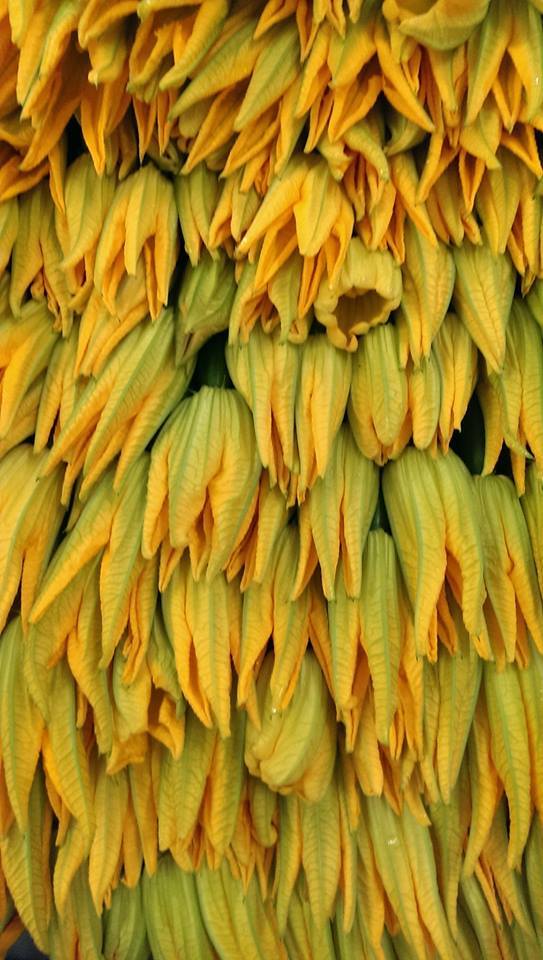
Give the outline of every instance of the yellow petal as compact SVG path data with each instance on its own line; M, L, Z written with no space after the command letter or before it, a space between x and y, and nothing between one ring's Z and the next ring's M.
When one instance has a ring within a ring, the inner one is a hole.
M503 798L497 809L489 836L485 846L484 857L495 883L506 914L515 918L525 934L527 941L531 940L535 949L535 934L523 885L517 872L510 869L507 858L507 848L508 834L505 805Z
M300 459L300 473L298 491L298 498L302 500L306 489L312 485L318 476L323 476L327 468L334 439L339 429L346 407L351 375L351 355L334 348L324 335L315 335L309 339L303 350L298 394L296 400L296 429Z
M446 562L446 540L447 518L441 501L437 480L427 455L410 447L396 462L387 465L383 475L383 490L387 512L415 617L416 650L420 656L428 651L430 626L445 574Z
M62 798L83 832L90 842L94 827L94 814L92 806L88 757L85 750L81 732L76 728L75 715L75 691L72 677L65 661L61 660L52 670L51 702L54 706L48 719L48 730L52 753L58 770L62 770Z
M246 716L246 711L233 709L231 735L224 739L220 737L216 738L214 751L200 815L200 820L212 849L214 862L218 864L232 839L236 823L245 773L243 762L243 752Z
M211 579L226 566L245 516L253 499L261 469L256 450L254 431L250 414L240 397L232 391L204 387L201 391L179 405L174 418L169 421L163 433L172 435L173 439L169 462L169 498L170 538L173 546L182 549L187 545L207 499L213 522L212 527L206 537L206 545L209 551L207 577ZM194 435L198 436L201 445L208 436L212 441L203 457L199 445L194 443ZM200 571L195 563L195 574L199 576Z
M97 487L74 527L66 537L50 565L40 593L31 613L31 622L37 622L43 615L47 609L89 560L93 558L108 542L113 517L114 503L110 474L106 474L105 478Z
M485 552L485 580L492 605L504 640L507 659L512 660L515 654L517 604L539 650L543 648L542 625L543 611L535 567L532 556L528 531L513 485L507 478L495 477L476 478L476 486L484 518L483 531L483 540Z
M94 797L94 804L96 812L96 828L89 854L89 866L88 881L96 913L101 913L104 900L112 881L121 848L124 819L128 796L128 786L125 771L113 776L106 774L104 762L99 762Z
M416 898L422 921L429 932L440 954L445 958L453 959L457 953L445 914L438 886L434 851L430 830L416 821L405 803L402 813L402 826L408 858L412 873Z
M388 18L397 6L400 11L400 28L401 32L416 39L422 44L439 49L451 49L463 43L485 16L489 5L489 0L437 0L429 5L422 7L423 12L418 12L418 8L413 9L410 4L402 2L396 3L392 0L385 0L383 13Z
M424 938L419 919L412 874L407 854L401 822L384 798L369 797L364 805L376 863L386 893L401 926L402 931L418 957L423 957L425 951Z
M316 924L321 927L332 914L340 874L341 856L338 793L333 779L322 799L316 805L305 804L302 808L302 862L308 889L309 900L312 914Z
M436 434L441 404L441 381L439 368L434 355L432 352L427 360L423 360L420 366L409 373L409 402L412 424L413 443L419 450L434 446L437 438Z
M494 257L487 246L475 246L464 243L462 247L455 251L455 259L457 270L455 285L454 302L460 318L465 324L475 342L485 357L491 370L498 371L502 368L505 352L505 333L514 290L514 278L509 259L506 255Z
M294 425L295 415L295 402L302 356L300 350L292 344L282 342L277 334L266 334L259 325L252 331L247 344L233 344L227 347L226 358L228 369L235 385L251 409L253 416L260 460L269 471L271 484L278 483L283 491L289 472L294 469L296 455ZM255 376L256 369L261 369L261 375Z
M24 834L28 828L28 803L42 740L43 720L29 693L24 677L23 664L23 638L19 618L12 620L3 633L0 649L0 675L5 691L0 701L0 741L2 749L2 761L8 796L19 830Z
M445 650L440 650L438 664L440 691L439 716L437 739L437 771L440 790L444 803L448 803L456 785L472 721L482 676L482 661L472 646L468 635L463 624L458 606L454 602L453 613L457 642L457 647L454 656Z
M406 372L401 368L397 328L390 323L371 331L361 340L355 357L348 411L350 425L357 444L362 453L380 465L389 458L399 454L409 439L410 427L408 419L408 382Z
M170 113L172 119L181 115L196 103L218 93L222 90L251 76L258 58L264 46L263 41L252 39L256 24L253 19L241 25L227 41L211 49L204 67L197 71L195 77L183 91Z
M100 617L98 563L94 563L85 581L85 586L78 615L76 628L69 632L67 646L67 658L69 667L78 687L87 699L92 708L96 740L101 753L107 753L111 750L113 733L112 714L107 674L98 667L101 654L100 641ZM52 612L56 613L57 603L42 620L44 627Z
M501 165L495 169L487 169L477 192L476 208L483 223L490 247L494 257L505 252L509 235L511 231L520 199L522 182L519 161L508 151L500 148L497 155Z
M512 870L520 864L531 821L530 776L530 765L529 748L519 681L515 666L507 663L500 673L493 663L484 663L484 680L485 696L491 734L491 752L508 799L510 822L507 863Z
M179 758L174 758L170 753L166 754L162 762L157 807L159 839L159 849L173 847L177 840L188 847L197 823L207 778L210 772L216 737L216 732L205 727L190 710L187 715L184 748Z
M48 928L52 905L52 893L49 861L50 855L52 816L45 792L42 772L38 770L34 779L29 798L29 809L28 828L23 834L15 821L0 842L0 853L3 873L14 901L17 911L39 948L44 950L48 949Z
M388 743L390 727L397 703L398 689L398 678L401 644L401 626L398 591L398 566L393 538L381 530L372 530L368 535L362 565L363 573L359 607L361 628L360 640L367 653L375 701L375 720L377 737L381 743Z
M432 348L440 371L441 385L441 407L439 417L439 435L443 450L447 452L454 430L459 430L477 381L477 350L467 330L453 314L447 314L434 341Z
M422 359L429 356L431 345L442 324L451 299L454 283L455 268L452 254L442 243L432 244L423 233L416 229L412 222L408 220L404 230L406 257L402 266L403 290L397 323L399 327L402 356L406 357L407 345L416 368Z
M436 842L436 868L440 891L451 932L456 939L460 921L458 915L458 897L463 858L464 846L466 842L470 819L470 805L466 798L469 793L469 784L466 765L460 768L459 780L447 803L439 802L431 807L432 832Z
M131 763L128 769L129 774L130 794L138 828L146 871L151 876L157 870L158 835L157 810L156 812L151 769L153 758L149 749L143 763Z
M438 455L435 460L435 471L443 506L446 526L447 551L458 564L460 584L455 583L456 578L450 559L448 559L448 576L453 589L459 589L461 595L455 597L461 608L465 626L471 636L477 639L483 632L482 606L485 596L483 580L483 551L479 517L473 480L464 464L457 455L450 451L447 455Z
M195 70L217 37L221 30L228 11L228 3L224 0L204 0L198 5L190 35L186 42L179 58L175 57L174 65L161 78L159 88L163 90L173 87L181 87L187 76ZM142 19L154 9L160 9L160 6L151 7L146 0L140 1L138 8L138 16ZM170 5L165 3L166 8Z
M205 929L199 904L194 874L182 871L169 855L160 859L158 871L152 878L143 873L142 884L144 921L148 931L149 943L154 956L161 957L180 949L187 955L200 956L205 960L212 960L213 950Z
M501 2L497 4L491 4L487 15L468 41L468 69L469 73L466 124L473 123L490 91L499 69L500 64L508 49L510 43L514 20L512 8Z
M177 177L174 186L175 197L185 249L193 267L198 263L202 242L209 250L210 236L210 228L213 215L218 216L219 208L218 201L219 185L216 175L206 167L205 163L200 163L185 176Z
M274 28L268 36L266 46L261 50L254 66L245 96L235 121L235 130L240 131L282 97L291 83L295 80L298 69L300 53L298 35L295 25L291 22L283 26Z

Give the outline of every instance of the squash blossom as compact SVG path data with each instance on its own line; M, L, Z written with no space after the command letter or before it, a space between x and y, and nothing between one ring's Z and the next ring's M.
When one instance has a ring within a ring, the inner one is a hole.
M0 0L0 958L25 931L49 960L535 960L543 948L543 0Z

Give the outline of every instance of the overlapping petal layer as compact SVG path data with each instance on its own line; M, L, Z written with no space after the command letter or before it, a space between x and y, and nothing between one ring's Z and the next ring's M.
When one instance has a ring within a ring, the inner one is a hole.
M372 960L533 960L543 953L543 723L543 207L543 24L537 0L0 0L0 957L24 927L53 960L171 960L178 958Z

